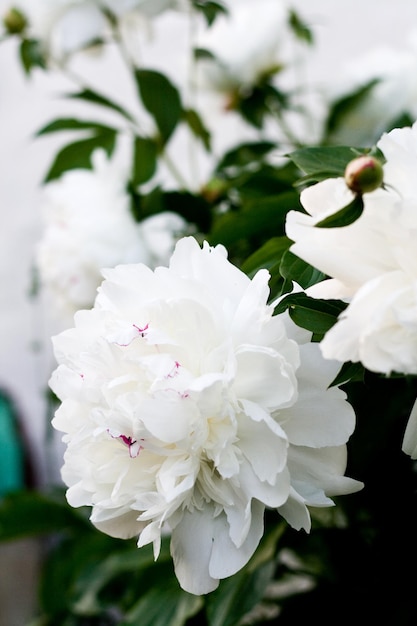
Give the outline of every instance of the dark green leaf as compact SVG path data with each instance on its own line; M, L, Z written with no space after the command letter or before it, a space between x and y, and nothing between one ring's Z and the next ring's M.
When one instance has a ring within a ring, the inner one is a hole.
M76 93L68 94L67 97L76 99L80 99L88 102L93 104L97 104L106 108L108 108L118 113L131 122L135 121L133 116L123 107L108 98L89 89L86 89Z
M105 559L109 553L123 550L127 551L133 544L112 538L98 531L90 524L90 531L57 538L55 544L49 551L44 563L40 588L40 601L42 609L49 615L56 618L53 623L61 624L61 615L79 611L77 606L79 595L79 587L80 581L88 580L89 574L94 572L96 567ZM92 607L91 614L97 613L101 610L102 606Z
M267 561L251 572L245 568L233 576L221 582L219 588L207 597L206 605L207 609L207 618L209 626L236 626L240 621L264 596L267 585L271 581L275 567L274 561Z
M288 210L298 208L299 198L297 192L285 192L274 196L260 198L246 204L241 210L233 211L218 216L211 233L210 239L212 243L222 243L227 247L234 244L238 239L251 240L262 238L262 243L273 235L284 235L285 220Z
M404 112L392 120L386 125L385 132L389 132L394 129L398 128L411 127L415 121L413 117L408 112Z
M304 172L308 175L316 175L319 173L325 173L325 178L344 176L345 169L348 163L354 158L358 156L361 152L351 147L341 146L329 146L327 147L308 147L299 149L292 152L288 156L297 166L300 170Z
M335 213L327 217L315 225L316 227L325 228L343 227L351 224L361 216L364 208L364 204L362 195L357 194L351 202L347 205Z
M157 157L158 147L154 140L141 137L136 137L134 143L134 151L132 177L132 184L134 188L146 182L151 179L155 172L157 167Z
M342 366L337 375L334 379L329 387L338 386L348 382L358 381L363 382L364 378L365 369L363 365L359 362L355 363L349 362L345 362Z
M20 58L26 74L29 74L34 67L38 67L44 69L46 68L46 59L40 41L33 39L22 39L20 46Z
M115 132L117 131L113 128L95 121L83 120L72 118L61 118L49 123L36 132L36 136L40 136L56 132L71 130L90 130L102 132Z
M187 192L172 191L166 192L157 187L149 193L142 196L136 193L133 196L134 203L133 210L136 220L140 221L152 215L165 211L172 211L177 213L183 217L188 222L196 225L199 231L205 233L210 231L212 219L211 206L203 197Z
M346 308L346 304L338 300L325 300L312 298L303 293L293 293L284 297L275 309L275 313L278 314L288 310L290 316L297 325L310 331L319 337L325 334L336 322L341 312Z
M216 60L216 56L209 50L204 48L194 48L193 52L195 59L203 59Z
M311 29L303 22L298 14L292 9L289 16L289 23L292 29L295 34L300 40L304 41L309 44L313 44L313 35Z
M276 147L275 143L268 141L263 141L259 142L252 142L240 144L226 153L216 167L215 172L219 173L231 167L241 168L249 165L253 163L259 164L260 161Z
M136 604L128 613L126 617L120 626L183 626L189 618L196 614L203 607L203 598L186 593L179 586L176 580L167 580L161 577L159 584L155 584L153 588L143 595Z
M286 279L297 282L304 290L326 278L324 274L295 255L289 250L287 249L282 258L280 266L280 271L282 276Z
M367 98L374 88L379 82L379 79L374 79L366 84L361 86L354 92L340 98L334 102L330 110L326 123L325 137L327 137L344 124L347 115L355 108L360 107Z
M171 83L167 77L160 73L155 71L141 69L135 71L136 82L143 105L153 117L160 134L160 137L163 145L167 143L181 118L182 112L182 107L179 93L175 86Z
M193 0L193 5L195 9L203 13L208 25L211 26L219 14L227 14L228 12L225 6L221 3L208 0Z
M236 108L245 120L256 128L261 129L263 128L266 118L271 115L279 114L284 110L288 108L289 104L287 95L269 83L265 83L254 87L249 95L241 98L237 103Z
M135 543L128 546L118 545L115 541L111 551L106 553L99 559L89 564L88 568L79 573L74 584L74 610L81 614L91 614L99 611L104 605L112 601L110 590L117 587L116 581L130 579L134 587L134 599L136 603L137 586L139 582L143 593L147 592L153 585L157 585L162 572L164 580L174 576L172 569L172 562L169 550L169 539L165 538L162 543L160 554L156 563L154 557L152 545L148 545L138 549ZM122 598L121 593L117 599L120 605ZM130 591L126 588L124 595L128 595Z
M246 261L242 264L241 269L251 277L260 269L264 268L269 270L278 264L279 267L282 257L288 249L292 242L287 237L283 236L281 237L275 237L270 239L263 245L246 259Z
M78 141L68 145L61 149L56 156L53 163L44 179L45 183L55 179L65 172L72 169L91 169L91 156L93 151L98 148L103 148L110 157L115 147L116 135L115 131L102 131L92 136Z
M16 540L24 537L49 534L67 529L75 529L90 528L90 523L86 519L64 502L58 501L52 497L31 491L19 491L5 496L0 502L0 541Z
M183 112L183 118L185 122L196 137L201 140L203 144L207 151L211 150L210 149L210 140L211 138L210 133L205 126L199 114L195 110L191 109L184 109Z

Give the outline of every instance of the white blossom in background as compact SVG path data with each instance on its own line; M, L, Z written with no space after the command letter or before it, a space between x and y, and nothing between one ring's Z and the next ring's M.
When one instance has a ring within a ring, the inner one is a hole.
M391 128L400 117L407 114L413 119L417 119L417 31L412 31L406 39L403 47L380 46L350 62L340 75L344 78L333 80L327 88L327 98L330 103L369 84L373 80L378 81L367 94L351 107L350 111L343 116L343 123L331 136L331 143L341 145L366 146L375 142L387 128Z
M12 5L18 9L28 18L30 35L42 42L49 57L58 62L64 61L73 53L86 48L107 37L110 31L110 24L104 10L110 11L119 19L121 32L128 32L130 39L133 33L129 31L129 25L131 21L138 35L144 20L151 18L168 9L180 7L178 0L28 0L18 0Z
M112 267L121 263L144 262L153 267L168 262L177 238L185 232L186 223L177 213L165 212L148 218L139 223L135 221L130 208L131 199L126 191L126 176L123 168L110 160L102 150L93 153L91 170L84 169L67 171L60 179L45 185L43 210L44 232L37 246L36 263L41 285L47 294L58 317L69 320L79 308L90 308L93 304L97 289L102 280L102 268Z
M236 120L229 114L237 108L240 101L250 96L254 89L261 86L267 81L288 97L289 107L281 109L279 116L274 120L266 120L265 129L272 138L288 140L288 136L279 129L284 117L286 126L296 136L302 136L304 142L311 143L318 140L322 133L323 113L323 98L311 82L308 68L309 46L297 36L290 22L291 4L281 0L241 0L226 3L227 14L220 14L212 26L202 31L196 39L195 47L210 54L198 56L194 80L198 93L199 106L208 126L217 129L224 123L224 134L230 134L230 124L234 125L234 135L249 141L257 136L240 117ZM225 112L229 113L225 121Z
M262 78L293 65L295 61L295 53L300 52L300 45L293 31L289 25L289 10L287 4L279 0L260 0L255 3L245 0L239 2L231 3L227 6L228 14L218 16L213 26L204 32L198 40L198 47L212 53L215 58L200 59L199 70L202 84L211 89L231 96L236 92L244 92L251 89L259 83Z
M385 188L364 195L364 213L353 224L339 228L316 228L315 224L347 204L353 197L343 179L329 179L306 189L301 195L301 201L308 214L292 211L287 215L286 234L295 242L291 248L294 253L331 277L309 289L310 295L323 298L340 298L348 303L347 309L339 316L339 320L326 334L321 343L321 349L325 358L362 363L369 370L386 374L394 372L417 375L417 192L417 123L411 128L396 129L383 135L377 145L385 156L384 174ZM417 446L410 443L414 426L410 423L405 445L408 452Z
M91 520L97 528L113 536L127 538L139 535L138 546L153 543L156 559L160 550L161 531L171 532L171 550L177 577L184 590L197 595L211 592L223 578L233 575L247 563L262 538L264 507L276 508L294 528L310 530L308 506L325 507L332 505L331 495L355 492L363 485L345 476L347 441L354 428L355 416L342 391L328 387L339 366L321 358L318 348L304 334L300 345L286 330L286 317L273 316L273 306L267 305L269 273L262 269L252 280L228 261L223 246L201 248L192 236L178 241L169 266L153 270L142 264L122 265L107 271L93 309L76 313L75 326L52 339L58 365L49 384L61 402L52 424L63 433L66 446L62 476L68 488L67 497L71 506L92 506Z

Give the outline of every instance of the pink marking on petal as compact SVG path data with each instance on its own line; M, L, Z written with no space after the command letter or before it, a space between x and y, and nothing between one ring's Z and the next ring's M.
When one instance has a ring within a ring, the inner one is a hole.
M135 324L133 324L133 326L143 338L144 337L146 336L146 331L148 330L149 326L148 322L143 328L141 328Z
M181 366L179 362L177 361L174 362L174 366L171 370L166 376L166 378L173 378L179 374L178 370Z
M108 428L107 430L112 438L118 439L122 440L120 441L129 448L129 456L132 458L136 458L139 454L143 447L138 441L129 436L123 434L117 435L113 435ZM140 439L140 441L144 442L144 439Z

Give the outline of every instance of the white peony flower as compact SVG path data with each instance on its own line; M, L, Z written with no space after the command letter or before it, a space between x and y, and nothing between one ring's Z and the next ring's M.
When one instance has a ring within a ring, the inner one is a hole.
M343 476L346 465L346 443L354 427L354 412L339 389L327 387L338 369L335 363L322 361L316 344L300 345L288 336L284 316L273 317L273 306L267 305L269 272L262 270L251 280L228 261L224 247L201 246L191 237L178 241L169 266L152 270L142 264L122 265L106 272L93 309L75 314L75 326L52 339L58 366L51 378L50 386L62 402L53 421L54 428L65 433L63 440L67 447L61 476L68 487L67 498L72 506L92 505L91 521L101 530L113 536L125 538L139 535L138 547L152 542L157 559L162 530L171 532L171 548L176 574L183 589L194 594L205 594L216 588L220 579L233 575L248 562L262 537L264 507L277 508L293 527L310 530L308 506L326 507L332 504L329 496L356 491L362 484Z
M354 104L348 114L343 117L343 125L330 135L333 144L359 146L372 144L380 135L394 124L402 115L407 114L416 120L417 114L417 84L415 78L417 71L417 31L412 31L402 49L383 46L373 49L350 62L340 74L344 79L332 83L332 93L327 95L330 102L346 96L376 80L376 84L364 97Z
M123 170L107 159L104 151L98 150L92 156L93 170L70 170L59 179L45 186L44 216L45 228L43 236L38 245L36 262L40 277L41 284L52 298L58 313L72 317L77 309L93 306L97 288L102 280L101 268L114 266L121 263L144 262L152 266L168 263L178 235L184 233L187 223L177 214L167 212L156 215L138 223L134 219L130 209L131 200L126 190L126 177Z
M220 15L212 27L203 33L198 40L198 47L208 51L214 55L215 59L207 58L199 61L201 83L206 87L230 95L236 92L244 92L253 88L265 77L288 66L294 65L295 53L299 51L295 35L289 25L289 13L287 5L280 0L259 0L255 3L242 0L229 5L227 15Z
M76 51L81 50L108 36L110 31L110 25L104 10L110 11L119 19L123 33L128 30L130 22L133 22L136 30L141 27L141 19L153 17L170 8L177 8L180 0L17 0L16 5L27 17L30 25L31 35L44 43L47 54L55 60L61 62Z
M147 17L156 16L169 9L179 8L187 0L101 0L100 4L111 11L114 15L121 16L135 10Z
M97 1L91 0L19 0L14 4L27 16L30 27L30 35L43 43L46 53L57 61L61 61L71 54L90 45L108 32L108 22Z
M417 187L415 173L417 162L417 123L412 128L398 129L384 135L377 144L387 160L384 166L385 188L364 195L364 211L361 217L351 225L339 228L314 228L315 224L328 215L348 204L353 198L343 179L329 179L304 190L301 195L301 202L309 215L293 211L287 215L286 234L295 242L291 248L294 253L332 278L310 288L309 293L318 297L344 299L350 304L321 343L322 354L327 358L343 361L361 362L370 370L383 373L399 372L409 374L417 374L417 258L415 253L417 238Z

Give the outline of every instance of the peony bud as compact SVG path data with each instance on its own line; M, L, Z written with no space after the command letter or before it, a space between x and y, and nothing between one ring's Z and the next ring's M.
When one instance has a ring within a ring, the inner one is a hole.
M6 13L3 18L3 24L8 33L12 35L22 33L25 29L27 25L27 20L24 14L19 10L15 8L11 8Z
M345 181L350 190L357 194L361 194L373 191L382 186L383 180L383 168L380 161L373 157L364 155L354 159L348 163L344 175Z

